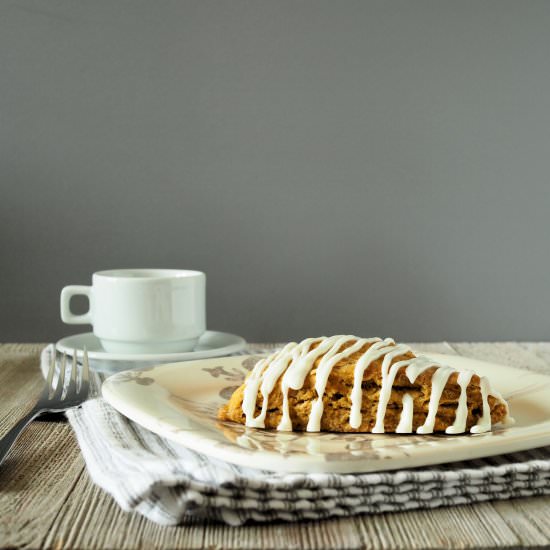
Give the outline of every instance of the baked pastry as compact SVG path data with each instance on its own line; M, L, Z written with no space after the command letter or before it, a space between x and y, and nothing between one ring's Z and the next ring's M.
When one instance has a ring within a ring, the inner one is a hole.
M309 338L299 343L289 343L284 348L257 362L247 379L233 394L227 404L221 407L218 415L221 420L237 422L251 427L301 431L361 432L382 433L386 432L427 434L435 432L457 434L466 432L477 433L489 431L496 422L512 422L508 415L508 405L497 391L491 388L488 379L468 370L458 370L440 364L424 356L416 356L408 346L395 343L393 339L367 338L339 335L331 337Z

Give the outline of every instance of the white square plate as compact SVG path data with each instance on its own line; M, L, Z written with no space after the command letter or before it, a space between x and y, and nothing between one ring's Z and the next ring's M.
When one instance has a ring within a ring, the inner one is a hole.
M489 378L492 384L510 402L510 412L517 422L511 427L496 426L488 434L444 435L353 434L280 432L256 429L217 420L217 410L226 401L258 359L253 356L230 357L161 365L148 369L121 372L107 379L102 388L104 398L119 412L159 435L172 439L193 450L238 465L285 472L313 472L356 473L408 468L507 453L550 444L550 377L509 367L451 355L427 354L433 359L455 368L470 369Z

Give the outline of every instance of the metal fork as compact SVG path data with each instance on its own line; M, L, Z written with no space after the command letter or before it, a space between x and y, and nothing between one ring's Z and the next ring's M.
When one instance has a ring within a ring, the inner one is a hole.
M83 355L82 371L80 382L77 388L77 353L74 349L71 370L69 380L65 384L65 374L67 363L67 354L63 354L58 376L55 385L53 381L56 368L56 354L54 350L47 377L46 385L38 401L32 410L21 419L0 441L0 466L17 438L26 426L34 419L44 413L58 413L79 405L85 401L89 392L89 365L87 353L85 349Z

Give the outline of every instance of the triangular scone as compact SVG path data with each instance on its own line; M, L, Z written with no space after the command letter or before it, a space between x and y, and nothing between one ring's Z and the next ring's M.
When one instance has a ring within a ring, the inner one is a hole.
M290 343L281 350L258 362L242 386L235 391L227 404L219 410L219 419L226 421L233 421L253 427L301 431L421 433L443 432L454 434L467 432L478 433L490 430L493 423L509 421L507 404L499 394L491 388L487 379L469 371L458 371L421 356L417 357L407 345L397 344L391 339L370 338L364 339L353 336L335 336L307 339L299 343Z

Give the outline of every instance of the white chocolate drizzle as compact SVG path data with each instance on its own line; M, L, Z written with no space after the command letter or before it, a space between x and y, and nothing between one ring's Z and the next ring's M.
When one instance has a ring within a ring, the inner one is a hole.
M466 430L467 410L467 388L474 373L470 371L461 371L458 376L457 382L460 387L460 394L454 421L453 425L446 428L446 434L457 434L462 433Z
M277 429L281 431L293 431L289 407L289 390L301 390L307 376L317 363L315 377L316 398L312 403L306 430L311 433L320 431L324 407L323 398L328 380L333 369L340 361L359 352L368 345L356 362L354 369L354 381L350 396L351 404L349 423L352 428L359 429L362 423L363 378L366 371L373 362L381 359L381 384L375 422L372 433L384 433L384 422L396 375L400 369L405 368L405 373L411 384L415 383L418 376L430 368L435 368L431 381L431 390L426 421L415 430L420 434L433 433L441 396L451 375L458 373L457 381L460 391L454 423L445 430L447 434L465 433L468 412L467 401L467 388L474 373L466 370L457 370L440 364L424 356L409 358L393 363L395 359L412 351L408 346L396 343L391 339L370 338L364 339L349 335L339 335L331 337L309 338L299 343L289 343L284 348L261 360L256 364L245 383L242 408L246 418L246 426L263 428L269 405L269 397L279 380L282 394L282 417ZM498 392L492 390L487 379L480 376L480 387L482 398L482 415L470 431L475 434L491 430L491 419L488 395L494 396L507 406ZM409 393L404 393L400 420L396 429L396 433L413 433L414 397ZM260 413L255 417L258 393L263 397Z
M414 399L409 393L404 393L402 401L402 411L399 423L396 429L396 433L411 433L413 425Z
M482 433L490 430L491 424L491 420L489 407L488 402L488 394L490 393L490 389L489 384L487 379L483 377L480 381L480 386L482 398L482 417L478 421L476 425L471 428L471 433Z
M431 385L432 385L431 389L428 412L425 423L417 428L417 433L422 434L426 434L433 433L433 429L435 424L436 416L443 390L450 376L455 370L451 368L442 366L437 368L432 377Z
M343 336L336 341L328 352L322 358L317 368L315 388L317 393L317 399L313 402L307 427L307 431L312 432L320 431L320 424L323 411L323 398L328 378L333 368L340 360L350 356L360 350L364 345L363 340L358 340L352 345L341 352L339 351L343 344L347 343L353 337ZM378 344L374 343L370 349Z

